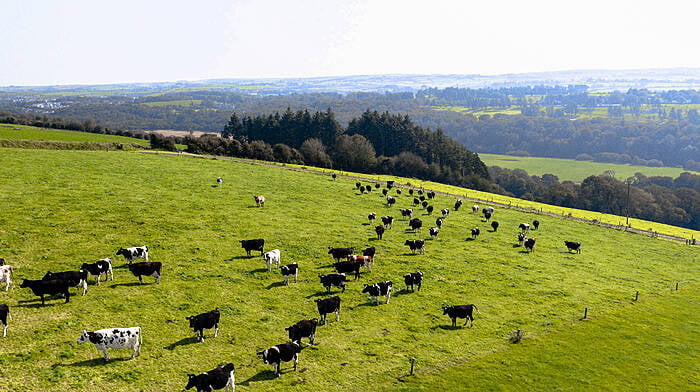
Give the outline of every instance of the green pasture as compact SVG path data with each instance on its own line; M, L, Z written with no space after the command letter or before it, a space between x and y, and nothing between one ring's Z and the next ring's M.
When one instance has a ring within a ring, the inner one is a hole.
M0 139L19 140L54 141L65 142L85 142L108 143L133 143L148 146L150 141L141 139L127 137L115 135L99 134L77 131L50 129L29 126L10 124L0 124Z
M142 105L159 107L166 106L175 106L186 107L193 106L201 104L202 100L191 99L189 100L182 100L162 101L146 102Z
M436 218L417 208L415 215L425 221L422 233L412 233L397 209L412 207L412 196L397 196L397 206L389 209L379 191L364 195L354 190L355 179L340 176L338 180L306 170L294 171L236 161L118 152L0 149L3 164L0 168L0 254L14 269L15 288L0 292L0 303L9 303L13 317L6 339L0 339L0 375L7 390L156 391L183 390L188 373L200 373L227 362L235 363L237 391L307 391L394 390L406 385L410 357L419 358L418 369L425 390L443 389L441 374L468 364L488 365L494 356L529 349L555 356L558 348L545 344L555 338L565 344L593 345L579 337L606 317L618 317L618 323L634 322L627 316L633 307L647 306L653 313L667 303L646 301L647 296L666 296L677 281L683 289L672 295L697 299L698 247L557 217L523 212L498 206L493 218L501 224L496 233L469 206L449 214L437 240L426 240L426 254L411 255L403 241L426 237ZM365 272L342 293L340 322L330 316L327 324L317 328L317 345L303 349L297 373L286 362L280 379L272 377L271 366L264 365L256 352L288 340L284 328L303 318L318 317L314 300L325 296L317 274L333 272L327 246L378 247L372 273ZM88 295L49 299L43 308L29 290L18 288L23 278L39 279L46 271L70 270L105 257L112 257L116 280L90 285ZM126 350L111 350L112 361L105 363L92 345L75 343L82 330L139 325L143 331L142 356L130 361ZM119 247L149 245L151 261L163 262L163 280L158 286L147 276L141 286L114 254ZM278 272L267 272L259 253L248 259L238 240L264 237L267 250L281 249L283 264L297 262L300 266L299 282L285 287ZM221 331L216 339L209 330L203 343L196 342L184 317L217 308L222 312ZM688 349L681 344L686 332L673 327L663 331L672 338L662 351L654 346L644 352L647 358L672 363ZM475 304L480 308L473 326L452 328L440 308L442 304ZM393 280L395 291L389 304L371 305L361 290L362 284ZM539 219L540 229L529 234L537 239L534 253L526 253L516 244L517 224ZM371 212L397 217L393 227L378 241L366 217ZM613 349L629 339L623 327L599 344L618 361L627 361L626 353ZM402 275L418 270L426 274L421 292L404 292ZM624 367L631 387L647 389L647 368ZM693 361L680 361L673 374L689 378L698 371ZM697 311L665 316L680 324L698 324ZM576 371L583 373L600 366L600 360L583 356ZM508 334L517 327L528 333L519 346L508 343ZM439 195L431 202L437 210L454 205L454 198ZM582 254L567 252L563 240L582 241ZM602 389L617 389L614 374L599 381ZM677 387L677 379L658 380L658 391ZM254 207L253 194L266 195L265 208ZM479 226L482 234L475 240L467 240L469 229ZM590 321L578 321L584 307L592 308ZM476 194L463 189L436 186L436 190ZM498 385L472 384L469 389L498 389ZM542 370L553 377L563 370L555 366ZM643 294L639 304L629 302L636 290ZM577 389L578 384L562 381L563 389ZM216 187L216 177L224 178L223 187ZM527 367L538 360L524 357Z

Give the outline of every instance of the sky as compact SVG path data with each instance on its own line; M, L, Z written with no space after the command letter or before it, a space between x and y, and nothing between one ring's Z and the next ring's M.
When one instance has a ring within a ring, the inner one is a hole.
M347 1L325 0L207 0L195 1L125 0L104 2L92 0L3 0L0 4L0 86L95 84L238 78L312 77L381 74L476 74L489 75L567 70L700 67L698 20L700 0L594 0L578 1L556 0L473 0L453 1L431 0L367 0Z

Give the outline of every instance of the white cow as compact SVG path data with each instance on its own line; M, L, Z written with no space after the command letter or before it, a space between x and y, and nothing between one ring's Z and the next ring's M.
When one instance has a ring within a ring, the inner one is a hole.
M281 257L279 249L274 249L274 250L267 252L263 253L263 257L266 263L268 269L268 273L272 271L272 266L273 262L275 264L277 268L280 268Z
M112 328L104 329L93 332L83 331L80 337L78 338L77 343L81 344L87 341L92 342L97 350L103 351L105 361L109 361L108 348L119 349L130 348L133 350L131 359L140 354L140 347L142 343L141 327L130 327L128 328Z
M7 292L11 284L11 279L12 267L9 265L2 265L4 266L0 266L0 283L5 282L6 284L6 290Z

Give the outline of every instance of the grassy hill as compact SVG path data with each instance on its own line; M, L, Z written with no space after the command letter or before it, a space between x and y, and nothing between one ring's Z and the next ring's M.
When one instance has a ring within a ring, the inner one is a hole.
M502 226L494 233L468 207L450 214L437 240L427 240L425 255L411 255L403 243L406 239L425 238L436 217L417 211L425 226L422 233L409 232L397 209L413 205L407 195L398 196L397 207L389 209L380 193L360 194L353 189L355 180L343 177L334 182L328 176L237 162L120 152L27 150L3 149L0 171L0 256L13 266L16 286L0 294L0 303L9 303L13 315L7 339L0 339L0 375L7 390L158 391L183 389L187 373L199 373L231 360L236 366L237 390L393 390L405 384L409 357L419 357L419 372L428 390L442 387L441 374L464 364L489 364L494 355L514 355L527 348L549 352L548 338L590 346L578 333L606 318L630 321L631 297L639 289L642 303L653 310L664 307L666 302L644 302L648 296L666 296L677 281L683 289L673 296L697 298L698 250L678 243L560 218L497 207L494 217ZM255 352L287 340L284 328L303 318L317 317L314 300L325 296L317 275L332 272L327 246L378 247L375 267L340 295L343 301L340 320L317 328L317 345L303 350L297 373L286 363L278 380ZM40 278L47 271L69 270L110 255L115 263L115 280L90 287L87 296L75 296L65 305L62 299L50 299L43 308L29 290L17 288L23 278ZM141 356L131 361L126 351L113 351L106 365L94 347L75 343L82 330L141 325L145 337ZM278 272L268 273L260 256L246 258L239 239L266 238L266 249L281 249L283 263L300 263L300 282L283 287ZM149 245L151 260L163 262L163 280L158 286L148 276L141 287L114 254L119 247ZM663 332L679 339L670 341L666 350L648 350L645 355L663 361L680 358L676 374L689 377L697 370L683 340L687 332L669 328ZM197 344L184 317L216 308L222 312L221 334ZM440 305L476 303L479 309L473 328L452 328ZM396 291L388 305L373 306L361 292L362 284L392 279ZM528 254L516 245L517 223L540 219L535 252ZM398 217L393 228L379 242L365 217L370 212ZM403 292L402 274L418 270L426 273L422 291L414 293ZM697 311L668 316L674 323L698 325ZM508 334L517 327L528 332L528 338L516 346L507 342ZM630 382L644 388L646 369L630 369ZM563 240L581 240L582 254L567 253ZM433 203L436 209L453 206L454 198L439 195ZM481 226L482 234L476 241L466 241L470 227ZM593 358L582 358L581 372L599 366ZM265 194L266 207L255 208L252 194ZM606 347L628 342L624 329ZM677 384L670 378L657 386L660 391ZM587 306L591 321L577 321ZM218 176L225 178L223 188L214 187ZM542 371L553 374L563 371L555 367ZM481 384L470 386L490 390L492 385ZM576 388L564 381L564 389Z
M148 140L127 137L115 135L99 134L84 132L41 128L29 126L10 124L0 124L0 139L17 140L51 141L56 142L82 142L105 143L134 143L146 146L150 145Z

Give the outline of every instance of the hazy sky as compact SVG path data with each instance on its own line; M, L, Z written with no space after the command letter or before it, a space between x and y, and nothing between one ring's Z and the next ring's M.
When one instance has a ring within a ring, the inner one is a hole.
M214 78L297 77L379 74L492 74L581 69L618 69L700 67L700 34L698 28L700 0L647 1L643 0L484 0L444 1L436 0L356 1L212 0L190 1L8 0L0 1L0 86L196 80Z

